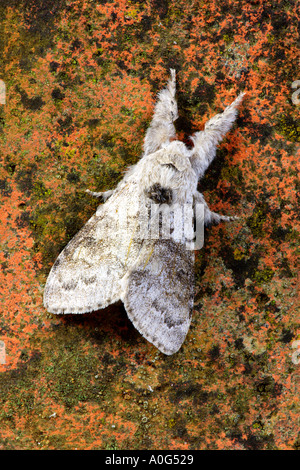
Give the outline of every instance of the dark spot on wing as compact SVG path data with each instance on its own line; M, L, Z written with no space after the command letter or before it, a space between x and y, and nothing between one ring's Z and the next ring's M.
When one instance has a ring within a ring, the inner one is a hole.
M83 278L83 282L87 285L94 283L95 283L97 278L95 274L94 276L92 276L88 278Z
M60 259L58 258L57 258L52 267L52 269L53 271L57 269L57 268L61 263Z

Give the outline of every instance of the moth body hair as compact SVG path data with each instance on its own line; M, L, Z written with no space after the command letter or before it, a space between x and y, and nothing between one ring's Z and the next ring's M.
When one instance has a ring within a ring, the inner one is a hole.
M176 210L185 206L192 207L202 203L204 220L198 221L207 225L236 220L234 216L221 215L211 211L202 193L198 192L198 184L216 155L217 146L236 120L238 109L244 97L243 92L222 112L209 119L202 131L196 132L191 138L194 147L190 148L176 138L175 121L178 117L175 70L171 69L170 78L166 86L158 95L152 120L145 134L142 156L136 164L130 167L116 188L102 192L87 191L90 195L101 199L104 203L99 205L96 212L61 252L49 273L44 291L44 305L47 310L55 314L69 313L80 314L101 309L121 300L132 323L144 337L166 355L174 354L179 350L189 330L194 302L194 254L185 238L176 238L186 220ZM164 217L167 213L170 223L167 228Z

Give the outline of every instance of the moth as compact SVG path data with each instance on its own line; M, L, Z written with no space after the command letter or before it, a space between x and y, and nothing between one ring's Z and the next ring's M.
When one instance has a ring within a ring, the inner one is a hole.
M217 146L233 125L244 93L240 94L222 113L216 115L207 122L203 131L196 132L191 138L193 145L192 149L177 139L174 123L178 116L175 70L171 69L167 85L159 94L155 105L153 118L145 135L142 156L136 165L130 168L115 189L99 193L88 191L91 195L101 198L106 202L99 205L96 212L61 252L51 269L44 290L44 306L50 312L56 314L68 313L77 314L99 310L121 300L132 323L141 334L164 354L171 355L179 350L189 330L194 299L194 251L187 247L187 239L171 236L182 222L171 213L168 230L163 230L159 210L163 207L171 208L199 204L203 207L203 221L205 225L232 220L236 217L220 215L210 210L203 196L197 189L198 183L215 157ZM149 235L153 220L158 220L154 237Z

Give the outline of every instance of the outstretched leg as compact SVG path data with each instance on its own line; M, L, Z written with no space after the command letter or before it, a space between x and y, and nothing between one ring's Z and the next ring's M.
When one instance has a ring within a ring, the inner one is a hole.
M203 131L198 132L190 138L194 142L194 147L191 152L191 163L193 168L200 179L202 177L216 155L216 148L224 136L231 128L237 116L237 109L243 98L246 93L242 93L224 110L224 112L216 115L207 122Z
M146 133L144 141L144 154L146 155L152 153L161 148L164 144L168 144L172 138L175 138L176 132L173 122L178 118L178 114L177 103L175 98L176 86L176 77L175 70L171 68L171 78L170 78L166 88L161 91L158 95L158 100L155 106L153 118L151 123Z
M204 225L209 225L213 224L216 225L224 221L229 221L238 220L238 217L234 216L224 216L210 210L207 203L206 202L204 197L201 193L197 191L195 194L194 199L195 204L203 204L204 206Z

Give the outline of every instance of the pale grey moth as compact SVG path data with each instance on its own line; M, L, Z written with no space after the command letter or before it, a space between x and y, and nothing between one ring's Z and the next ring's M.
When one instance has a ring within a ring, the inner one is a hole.
M149 236L149 212L150 205L155 207L194 204L202 204L204 208L204 224L217 223L234 219L211 211L201 193L197 191L197 184L216 155L216 148L236 119L238 106L245 95L241 93L222 113L216 115L206 123L204 130L196 133L191 138L194 145L191 149L176 139L174 121L179 117L175 95L176 87L175 70L171 69L171 76L166 87L159 93L152 121L145 135L142 158L127 173L116 189L100 193L88 192L97 197L102 197L105 202L99 206L96 212L68 244L58 257L49 273L44 292L44 305L49 312L57 314L66 313L84 313L102 309L120 300L124 303L129 318L140 333L164 354L171 355L179 350L189 329L194 296L194 251L187 248L184 238L165 237L161 230L153 237ZM176 228L177 219L173 218L171 232Z

